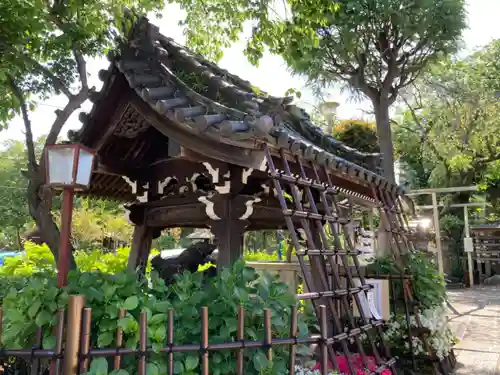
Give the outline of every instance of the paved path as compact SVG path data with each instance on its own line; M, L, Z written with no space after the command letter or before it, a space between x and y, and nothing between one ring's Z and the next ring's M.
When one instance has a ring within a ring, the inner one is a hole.
M462 338L455 350L458 360L455 375L500 375L500 286L479 286L471 289L451 290L448 293L450 303L449 310L449 319L458 336Z

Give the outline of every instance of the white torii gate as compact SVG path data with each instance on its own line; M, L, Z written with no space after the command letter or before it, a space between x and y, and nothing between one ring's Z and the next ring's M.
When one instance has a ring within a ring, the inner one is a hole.
M460 187L436 188L413 190L406 194L411 197L422 195L432 195L432 205L415 206L416 209L432 209L433 213L433 221L435 232L436 247L438 262L438 269L441 274L443 274L443 260L441 236L439 218L439 212L438 208L444 206L443 204L438 204L437 194L448 194L460 192L478 192L478 186L464 186ZM447 207L457 208L462 207L464 214L464 226L465 230L464 247L467 254L467 259L470 285L474 285L473 276L473 267L472 256L473 248L472 241L470 237L469 218L468 212L470 207L484 207L488 205L488 203L485 202L481 203L474 203L452 204Z

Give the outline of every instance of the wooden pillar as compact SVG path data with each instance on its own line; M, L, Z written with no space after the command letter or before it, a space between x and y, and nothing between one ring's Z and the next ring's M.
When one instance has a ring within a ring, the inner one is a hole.
M472 252L467 252L467 266L469 277L469 287L472 287L474 284L474 270L472 256ZM466 238L470 238L469 218L468 213L468 207L464 205L464 222L465 236Z
M243 256L243 242L245 226L244 224L230 220L222 220L211 224L212 233L214 234L218 250L217 261L217 267L227 267L231 265Z
M145 225L136 225L134 229L132 241L131 251L129 256L128 265L128 270L133 271L137 270L139 267L139 273L144 274L147 262L151 249L152 242L153 238L153 228L149 227Z
M437 254L438 270L441 275L444 275L444 273L442 247L440 228L437 194L432 192L433 217L433 221L435 233L435 237Z
M243 255L243 242L245 230L253 213L253 204L261 199L251 195L241 194L248 181L251 170L246 170L240 166L228 165L228 172L218 176L215 190L219 193L212 197L201 200L206 206L206 212L209 219L208 223L215 237L215 241L218 250L217 261L217 266L219 270L225 267L230 266Z
M217 219L211 219L209 223L211 230L215 237L215 241L218 250L217 261L217 266L219 269L230 266L236 261L242 257L243 253L243 241L245 229L249 222L241 219L242 211L244 211L244 202L240 199L229 194L225 194L220 196L214 203L214 210L217 214Z

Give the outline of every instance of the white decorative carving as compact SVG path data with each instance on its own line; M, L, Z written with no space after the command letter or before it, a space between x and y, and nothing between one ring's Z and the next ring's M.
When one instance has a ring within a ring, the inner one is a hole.
M231 183L228 179L224 184L223 186L215 186L215 190L220 194L228 194L230 191L231 187Z
M219 182L219 168L216 168L214 169L209 162L203 162L202 164L204 165L208 172L212 177L212 181L215 185L216 184Z
M169 184L172 179L176 179L175 175L170 177L166 177L163 181L158 181L158 192L159 194L163 194L164 190L165 187Z
M266 157L263 157L262 161L259 167L257 168L261 171L266 171L268 170L267 159Z
M243 184L247 184L248 183L248 179L253 171L254 169L252 168L248 168L250 169L244 169L242 172L242 182Z
M198 188L197 187L195 181L201 174L197 173L194 173L191 178L190 180L192 188L192 191L195 192L196 192Z
M208 217L213 220L221 220L221 218L217 215L216 214L214 210L214 203L211 201L206 197L200 197L197 199L205 205L205 211Z
M246 211L239 217L239 220L245 220L249 218L253 213L254 209L253 207L254 203L260 202L262 200L259 198L256 198L249 200L245 203L246 207Z
M130 180L127 176L122 176L122 177L125 181L132 189L132 194L137 194L137 182L135 181Z
M148 200L148 196L149 182L142 185L141 186L144 190L143 194L140 196L137 195L138 191L137 187L138 187L137 181L133 181L127 177L126 176L122 176L122 177L129 186L131 186L132 192L132 194L136 195L137 200L140 202L147 202Z
M146 189L143 194L144 195L138 196L137 195L137 200L142 203L148 202L148 192Z
M131 211L126 208L125 209L125 217L128 223L133 225L133 224L130 219L130 217Z

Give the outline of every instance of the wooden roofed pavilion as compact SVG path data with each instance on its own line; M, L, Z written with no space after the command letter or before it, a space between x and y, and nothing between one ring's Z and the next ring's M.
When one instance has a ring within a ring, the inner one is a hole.
M93 174L88 195L122 200L126 204L135 227L130 265L135 267L141 259L146 259L152 239L158 236L163 229L174 227L210 228L217 239L220 264L228 264L241 255L244 230L276 229L285 227L282 210L270 177L263 145L267 146L277 166L281 163L280 148L295 174L302 168L294 160L294 155L298 153L320 165L328 167L332 184L349 193L352 199L375 205L374 193L368 181L386 182L375 173L381 161L378 154L365 154L348 147L312 124L306 112L293 104L291 97L280 98L268 95L256 89L248 82L231 74L159 33L158 28L141 17L136 23L128 43L110 57L111 63L108 69L99 71L99 78L104 81L101 91L92 94L93 109L79 116L84 125L77 131L70 131L69 139L97 150L98 166ZM306 166L306 172L311 179L315 173Z
M129 266L134 269L147 261L152 241L166 228L187 227L211 229L218 248L217 267L229 265L242 255L244 231L265 229L288 229L303 273L305 283L319 319L328 316L330 333L337 334L326 349L333 364L337 352L343 352L351 365L352 345L367 364L360 339L350 346L349 339L371 329L378 337L374 342L369 334L368 339L379 370L390 368L395 375L395 362L384 343L381 328L384 321L361 316L361 322L354 319L350 301L356 304L358 311L363 311L360 295L371 288L366 281L349 234L355 205L379 210L384 233L389 237L388 244L396 259L413 247L406 237L407 227L403 213L402 190L379 175L380 155L361 153L339 142L314 125L305 111L293 104L291 97L277 98L256 89L248 82L231 74L159 33L158 29L143 17L136 20L128 42L118 51L110 56L111 65L98 74L104 82L102 90L92 95L93 107L90 113L81 115L82 128L68 135L71 141L96 149L98 160L87 194L123 200L130 212L129 217L135 227ZM306 261L313 272L306 272ZM405 287L405 302L409 296Z

